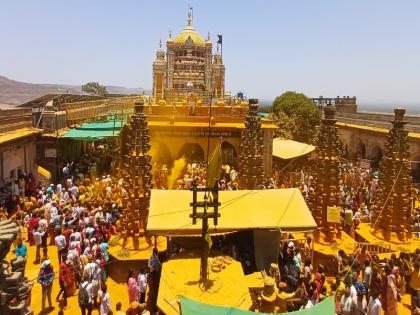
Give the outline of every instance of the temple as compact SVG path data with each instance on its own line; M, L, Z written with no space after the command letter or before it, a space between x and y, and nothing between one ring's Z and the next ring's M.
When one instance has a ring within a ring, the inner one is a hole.
M173 39L170 31L169 36L166 42L166 54L162 47L162 41L156 55L156 59L153 64L153 97L156 103L169 103L180 104L184 101L186 96L192 101L199 102L208 105L214 99L219 99L223 100L225 96L224 82L225 78L225 70L218 44L216 53L213 55L213 48L209 32L205 41L192 25L192 10L190 9L188 13L188 18L186 27Z
M228 164L235 168L239 167L238 159L241 153L242 140L246 131L245 121L250 109L248 100L242 97L232 97L230 92L225 91L225 67L223 63L219 36L216 52L213 54L213 44L208 34L206 41L193 27L192 10L188 14L187 25L174 39L170 31L166 44L166 52L162 46L162 41L156 55L156 59L153 63L153 91L150 97L145 97L145 106L144 111L148 118L152 151L151 155L153 164L167 165L170 169L176 160L184 157L186 162L199 161L205 161L208 153L212 152L222 138L222 154L223 164ZM273 132L278 128L270 119L261 118L261 132L260 143L265 149L262 153L262 165L264 173L269 176L272 171L272 146ZM258 112L258 100L252 105L253 111Z

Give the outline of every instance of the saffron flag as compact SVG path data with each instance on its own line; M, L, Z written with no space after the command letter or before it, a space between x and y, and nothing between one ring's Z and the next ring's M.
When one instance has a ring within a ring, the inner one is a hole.
M221 153L221 143L219 142L213 152L208 164L206 182L207 180L207 187L209 187L213 188L217 180L219 180L221 175L222 158Z
M217 35L218 39L217 44L222 44L222 35L217 34L219 35Z

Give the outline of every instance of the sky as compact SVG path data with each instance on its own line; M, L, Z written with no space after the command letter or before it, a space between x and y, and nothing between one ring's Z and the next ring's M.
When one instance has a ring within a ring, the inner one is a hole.
M67 1L47 0L26 1L20 0L0 0L0 74L19 81L38 83L82 84L93 80L102 84L151 89L152 65L160 39L166 40L170 29L174 36L185 26L188 6L193 6L195 27L205 39L209 30L215 43L216 34L223 34L223 58L226 68L226 90L233 92L243 91L249 98L271 99L286 91L299 91L310 97L346 95L358 97L358 103L407 105L420 104L420 0L322 0L264 1L224 0L202 1L76 0Z

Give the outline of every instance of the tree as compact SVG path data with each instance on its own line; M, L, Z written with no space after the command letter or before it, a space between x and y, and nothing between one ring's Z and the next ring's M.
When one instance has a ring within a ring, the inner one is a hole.
M82 91L88 93L92 95L98 95L102 96L108 94L108 91L107 91L105 86L101 85L97 82L89 82L84 85L82 85Z
M276 98L273 103L273 112L275 120L280 128L279 135L283 137L302 142L310 143L314 140L316 127L321 122L321 113L318 107L307 97L303 94L289 91Z

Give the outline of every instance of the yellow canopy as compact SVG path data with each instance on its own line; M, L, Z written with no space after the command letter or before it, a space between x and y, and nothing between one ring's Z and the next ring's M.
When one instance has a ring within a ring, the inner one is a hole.
M51 173L47 170L44 168L40 166L37 166L37 170L38 174L42 176L48 180L52 179L51 178Z
M282 159L289 159L301 156L311 152L316 148L312 145L308 144L286 139L280 138L274 138L273 141L273 155Z
M209 220L209 230L210 234L226 233L249 229L280 229L289 232L302 232L311 231L316 228L316 224L298 188L294 188L289 189L257 190L219 191L219 200L222 204L219 208L220 217L216 228L213 224L213 219ZM186 236L191 235L201 235L201 220L197 220L197 224L193 225L190 216L192 209L190 205L193 195L191 191L185 190L152 190L147 230L154 235L163 235L167 236L176 235ZM198 201L203 201L203 195L198 194ZM202 212L202 208L198 208L197 212Z
M32 136L33 135L42 133L42 129L40 129L29 127L25 127L19 129L8 132L2 133L0 136L0 144L2 144L19 139Z

